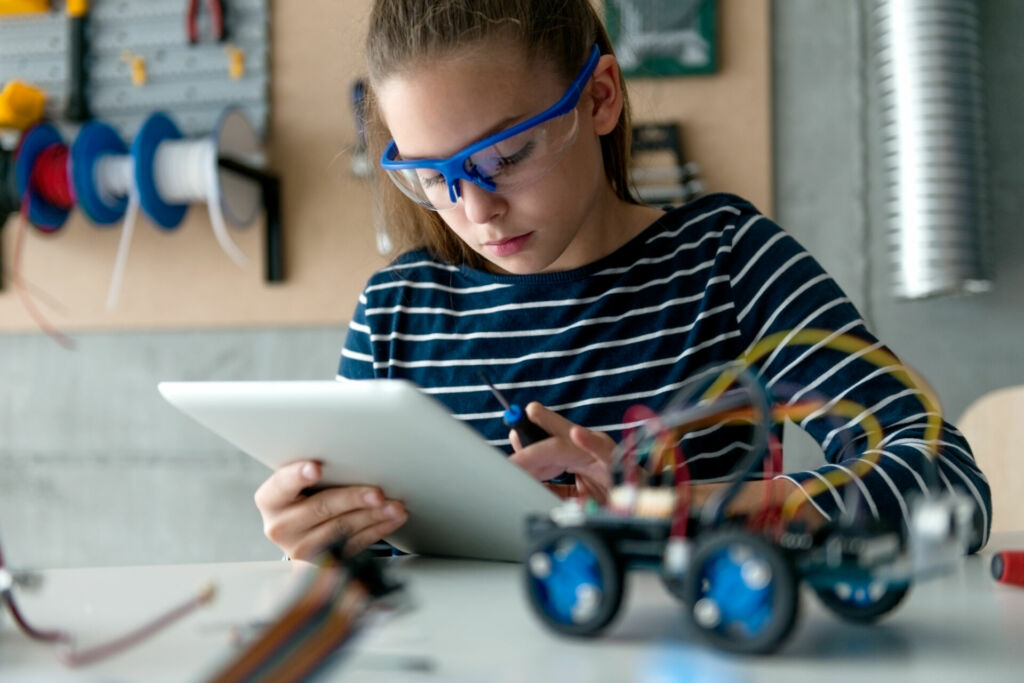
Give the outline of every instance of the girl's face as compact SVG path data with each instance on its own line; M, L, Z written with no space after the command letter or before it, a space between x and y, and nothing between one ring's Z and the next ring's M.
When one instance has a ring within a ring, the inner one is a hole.
M460 181L461 197L455 207L438 212L442 219L467 245L501 271L518 274L565 270L585 265L608 252L609 230L602 207L615 198L604 174L599 135L605 134L610 113L601 109L599 80L607 77L609 63L614 77L614 58L603 56L577 107L579 133L550 170L533 183L504 195L489 192L467 181ZM528 61L521 50L491 48L465 51L387 78L376 89L381 111L403 159L446 158L473 143L544 111L562 97L569 83L541 60ZM614 127L622 101L610 124Z

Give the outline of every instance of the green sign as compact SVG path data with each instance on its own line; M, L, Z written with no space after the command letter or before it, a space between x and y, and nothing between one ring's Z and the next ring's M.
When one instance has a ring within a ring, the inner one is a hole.
M655 77L713 73L716 69L716 31L717 27L716 0L605 0L605 21L622 71L626 77Z

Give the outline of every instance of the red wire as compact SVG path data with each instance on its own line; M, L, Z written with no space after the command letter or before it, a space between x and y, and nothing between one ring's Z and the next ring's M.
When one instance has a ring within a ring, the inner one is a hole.
M73 190L69 178L69 149L65 144L55 143L41 150L35 161L30 176L30 185L47 202L64 210L69 210L73 208L75 202Z
M6 592L3 596L4 600L20 628L29 636L34 639L45 641L62 641L67 639L67 634L59 630L45 631L38 630L31 626L24 618L17 606L14 600L12 592L13 590ZM6 568L2 551L0 548L0 569Z
M782 518L772 504L772 497L771 482L774 478L776 472L782 473L782 461L783 455L781 441L770 432L767 439L769 447L765 456L763 472L764 494L760 511L750 517L750 528L766 528L772 526L772 522Z
M57 656L64 665L71 666L81 666L120 652L145 639L186 615L198 607L211 601L214 594L213 586L207 586L191 599L158 616L149 622L109 642L83 650L76 650L71 635L65 631L57 630L42 631L33 627L23 616L15 602L11 591L4 593L3 598L16 622L25 634L34 639L58 644ZM1 550L0 552L0 568L5 568Z
M65 349L73 349L75 345L73 340L62 333L50 324L46 318L36 307L23 282L21 261L24 248L24 239L29 221L27 216L29 199L27 193L22 199L18 223L15 235L14 253L12 267L12 279L19 297L24 307L38 327Z
M634 484L638 483L638 469L637 454L636 450L639 444L635 438L635 433L639 430L640 424L626 430L624 437L629 440L628 447L624 456L627 460L624 464L624 479L627 483ZM636 404L628 408L624 415L623 421L627 423L639 421L645 422L658 419L658 414L646 405Z
M674 448L675 457L674 470L674 485L677 495L676 505L670 525L670 537L685 537L688 523L690 501L689 474L685 456L673 430L667 429L662 425L659 415L647 406L639 404L629 407L622 420L627 424L634 421L653 422L659 437L666 437L675 441ZM635 474L639 467L636 462L636 449L638 445L635 439L635 434L639 426L627 430L625 438L630 441L626 452L627 464L632 466L629 472L634 476L627 480L635 484ZM660 471L652 474L660 477Z

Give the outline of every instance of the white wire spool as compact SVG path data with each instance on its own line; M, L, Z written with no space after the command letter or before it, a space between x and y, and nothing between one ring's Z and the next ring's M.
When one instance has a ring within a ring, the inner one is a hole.
M142 207L157 224L169 230L178 226L189 204L206 203L212 227L220 246L231 259L243 267L247 262L246 257L234 242L227 229L226 220L239 227L251 223L259 209L261 197L259 184L238 176L220 167L218 158L227 158L250 165L260 165L259 142L254 130L239 109L227 109L222 115L210 136L196 139L183 139L177 128L165 114L155 113L144 124L132 146L136 184L139 189Z
M260 204L260 189L257 183L236 176L220 168L218 159L224 157L250 164L260 164L258 139L252 127L238 110L230 109L223 112L211 136L185 141L174 124L165 114L155 113L148 118L132 145L131 154L109 153L109 148L95 153L92 161L89 194L93 196L91 217L99 213L113 220L118 206L123 207L124 222L106 301L108 310L112 310L118 301L135 224L140 206L163 229L173 229L179 225L189 205L201 202L207 205L215 237L223 250L238 266L245 266L248 260L230 237L225 219L238 227L252 223Z

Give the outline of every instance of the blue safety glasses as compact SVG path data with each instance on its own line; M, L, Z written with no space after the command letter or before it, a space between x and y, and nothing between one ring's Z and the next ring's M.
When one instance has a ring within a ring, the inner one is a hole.
M574 141L578 130L578 115L576 107L600 57L599 47L595 44L585 65L564 94L554 105L537 115L477 142L445 159L400 159L396 144L392 139L381 159L381 166L401 191L414 201L431 210L439 211L453 208L461 195L461 181L466 180L490 192L507 193L524 187L538 180L556 164L561 155Z

